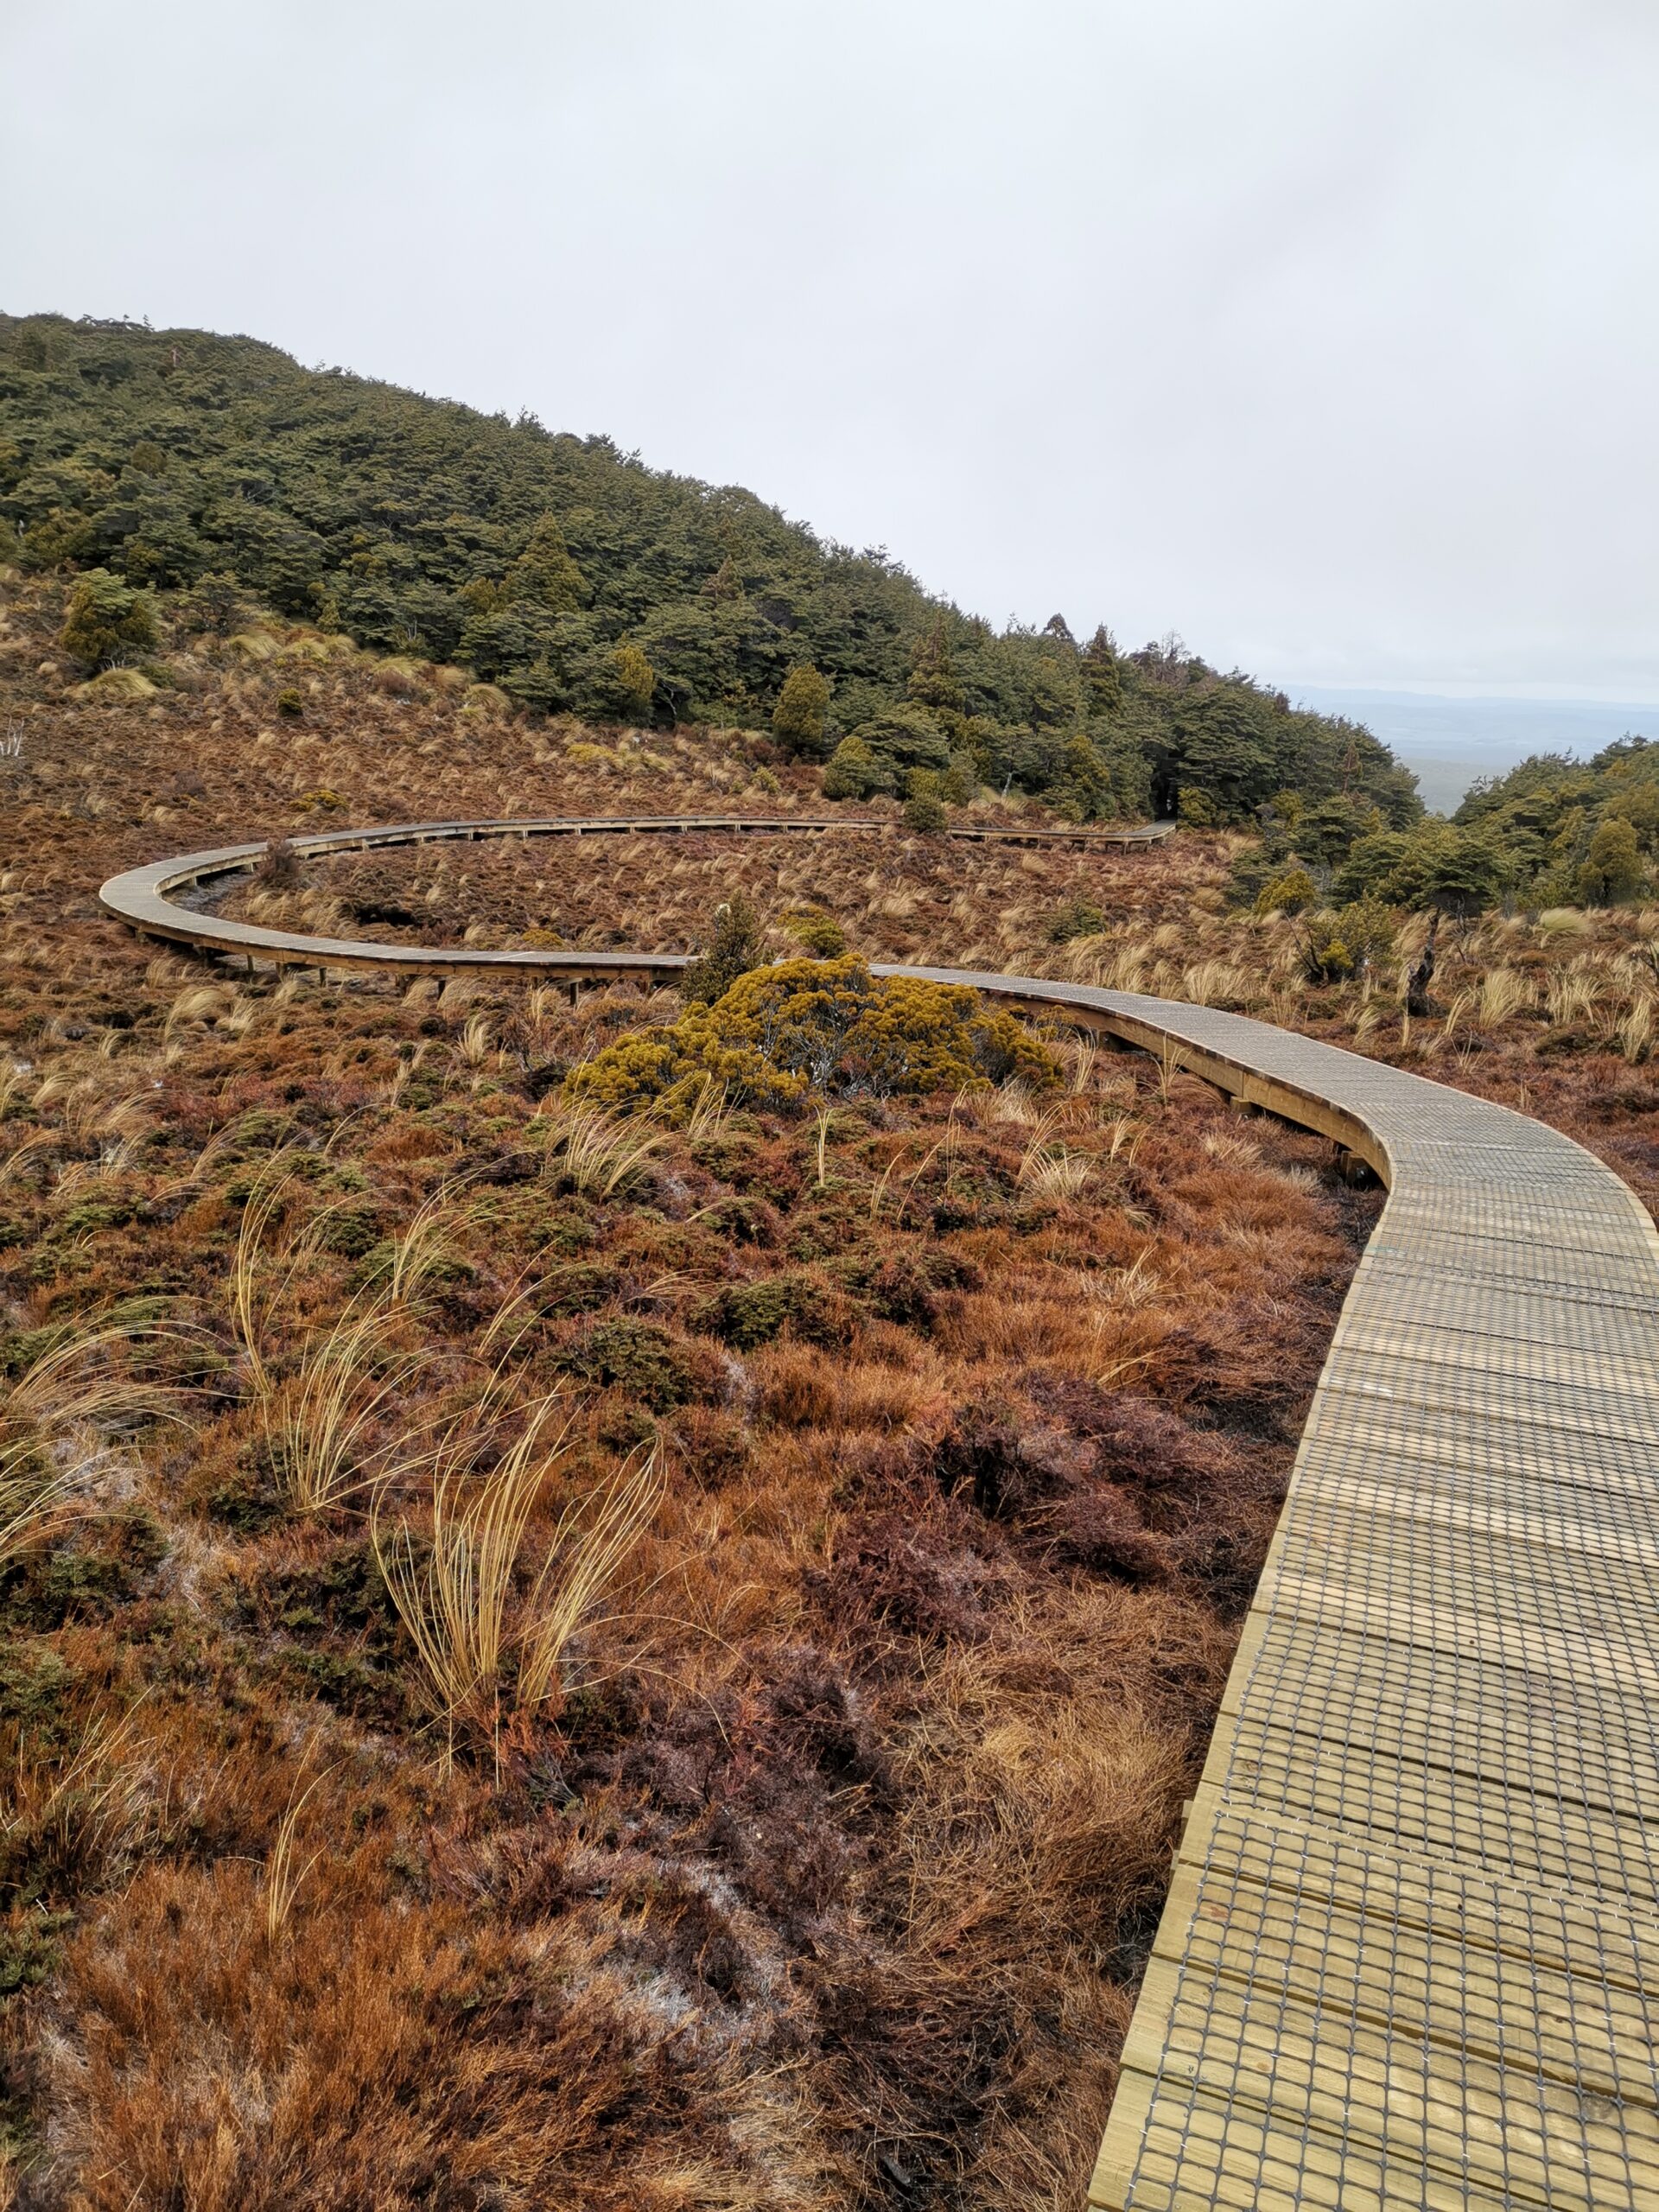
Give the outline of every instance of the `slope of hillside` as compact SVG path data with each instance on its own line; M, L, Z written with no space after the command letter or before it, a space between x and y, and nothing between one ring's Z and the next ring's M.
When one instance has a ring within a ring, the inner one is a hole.
M576 438L334 372L312 372L254 340L41 315L0 319L0 516L13 560L26 569L106 569L128 585L191 594L203 627L219 628L238 589L295 618L381 649L461 664L534 709L646 724L768 722L791 668L811 665L830 684L828 710L793 725L797 748L821 757L857 731L902 779L918 769L1057 796L1077 814L1173 812L1185 791L1192 817L1235 821L1286 788L1313 802L1344 791L1376 802L1393 827L1420 811L1410 777L1363 729L1304 712L1239 674L1220 675L1174 643L1120 654L1103 626L1081 645L1062 623L1000 632L934 598L886 555L826 543L752 494L652 471L604 438Z

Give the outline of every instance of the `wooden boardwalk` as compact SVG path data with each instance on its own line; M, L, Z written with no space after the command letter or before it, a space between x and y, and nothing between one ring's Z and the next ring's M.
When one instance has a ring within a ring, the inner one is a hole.
M1659 2208L1659 1237L1629 1189L1570 1140L1522 1116L1319 1043L1220 1012L1034 979L950 970L893 970L963 983L1147 1048L1240 1097L1323 1132L1375 1166L1390 1192L1340 1318L1183 1839L1089 2201L1100 2212L1448 2210L1452 2207ZM583 956L582 973L674 969L671 957ZM224 925L175 910L166 933L227 947ZM318 962L315 945L292 938L283 957Z

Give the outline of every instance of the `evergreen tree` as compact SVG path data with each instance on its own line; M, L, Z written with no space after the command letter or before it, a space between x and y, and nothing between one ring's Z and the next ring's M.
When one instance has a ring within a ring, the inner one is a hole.
M620 711L628 721L643 721L649 716L656 685L656 673L644 653L634 645L625 643L615 649L613 658Z
M906 686L906 696L918 706L960 712L963 704L963 691L954 673L945 640L942 617L937 619L930 630L918 639L912 651L911 670Z
M711 941L702 957L684 971L681 985L682 996L690 1004L712 1004L721 999L734 982L741 976L760 965L764 958L760 929L755 909L741 893L715 909Z
M1088 711L1090 715L1114 714L1122 702L1122 675L1116 650L1109 632L1103 624L1098 626L1081 657Z
M822 674L810 663L798 663L791 668L783 683L772 715L772 733L788 754L812 759L821 757L824 747L826 716L830 700L830 686Z
M1065 742L1061 772L1054 794L1060 809L1071 818L1082 823L1105 818L1115 812L1110 772L1085 733L1078 729Z
M508 568L500 595L504 602L524 601L555 612L578 608L591 596L582 572L570 556L558 524L551 513L544 513L535 524L524 550Z
M1643 886L1643 868L1635 826L1629 819L1610 816L1602 821L1591 838L1586 859L1578 874L1579 897L1582 904L1599 906L1611 906L1632 898Z

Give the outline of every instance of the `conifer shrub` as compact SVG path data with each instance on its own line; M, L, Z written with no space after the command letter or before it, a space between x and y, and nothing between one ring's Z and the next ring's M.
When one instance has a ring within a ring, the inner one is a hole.
M681 985L682 995L692 1003L710 1004L721 999L740 976L756 967L765 958L758 917L751 902L741 893L716 909L711 943L703 956L685 971Z
M964 805L969 804L976 797L979 789L979 779L975 761L971 753L958 752L953 753L949 766L938 777L938 795L948 805Z
M107 668L120 659L154 652L158 644L155 603L149 592L135 589L102 568L87 571L79 577L69 597L64 622L57 640L60 648L73 659L93 671Z
M906 828L916 835L941 835L948 826L948 811L943 801L933 790L924 788L913 791L903 807L903 818Z
M567 1372L601 1386L618 1389L656 1413L667 1412L694 1396L697 1381L691 1363L669 1332L655 1325L623 1317L594 1321L558 1355L558 1364Z
M1069 818L1083 823L1110 817L1116 810L1109 768L1086 733L1078 729L1066 741L1063 751L1060 776L1054 791L1058 810Z
M779 1274L753 1282L725 1285L689 1316L690 1325L703 1333L716 1336L743 1352L774 1340L785 1331L804 1341L831 1344L845 1341L851 1332L854 1311L848 1298L808 1270Z
M656 684L656 675L650 662L638 646L626 642L616 648L612 657L616 692L623 714L631 721L642 721L649 715Z
M867 720L855 729L851 735L859 740L898 777L916 770L947 771L950 764L950 747L938 718L918 706L906 705L891 708Z

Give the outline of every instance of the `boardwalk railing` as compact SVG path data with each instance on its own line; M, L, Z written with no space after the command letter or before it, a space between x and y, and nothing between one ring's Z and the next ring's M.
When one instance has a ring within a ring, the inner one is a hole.
M961 983L1149 1050L1243 1099L1325 1134L1374 1166L1390 1190L1339 1319L1182 1840L1089 2199L1100 2212L1446 2210L1447 2207L1659 2208L1659 1237L1630 1190L1571 1140L1524 1116L1332 1047L1223 1012L1031 978L951 970L890 970ZM673 956L584 956L586 973L673 972ZM179 936L226 949L226 925L172 909ZM388 946L378 965L422 967L438 957ZM174 884L213 872L172 861L148 875ZM314 941L287 938L283 957L318 961Z

